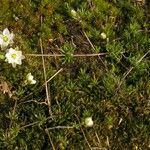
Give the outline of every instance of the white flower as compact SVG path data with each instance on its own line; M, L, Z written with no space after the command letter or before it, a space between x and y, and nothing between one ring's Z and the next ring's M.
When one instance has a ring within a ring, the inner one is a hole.
M92 117L89 117L85 118L85 125L88 127L92 127L94 123L93 122Z
M28 83L31 84L36 84L36 80L32 79L34 78L32 74L30 73L28 73L26 77Z
M9 28L5 28L1 34L0 32L0 44L2 48L9 46L8 45L13 43L14 34L13 33L9 33L11 32L7 29Z
M73 9L69 12L71 13L71 17L74 19L79 20L77 21L81 22L81 19L78 13L78 12Z
M71 13L72 17L75 18L77 17L77 12L73 9L72 8Z
M105 33L101 33L101 37L102 39L106 39L106 37L107 37Z
M18 51L18 48L15 49L11 48L9 49L8 50L8 51L5 56L6 58L6 60L9 64L10 62L15 69L16 65L16 64L21 65L22 63L22 59L26 58L22 55L22 51Z

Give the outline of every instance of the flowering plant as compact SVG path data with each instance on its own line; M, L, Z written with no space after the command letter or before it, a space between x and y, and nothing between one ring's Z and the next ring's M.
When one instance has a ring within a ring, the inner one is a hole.
M28 73L26 77L26 82L29 84L36 84L36 80L32 79L34 78L32 74L30 73Z
M11 47L14 42L13 43L14 35L14 34L9 31L8 28L5 28L2 33L0 30L0 46L2 50L4 50L6 51L2 51L0 54L0 59L6 59L4 60L10 64L12 64L12 67L14 68L17 66L15 65L20 65L22 64L22 60L26 57L22 54L22 50L21 52L18 47L14 48ZM26 83L31 84L35 84L36 82L37 81L33 79L33 75L30 74L32 73L28 73L26 79Z
M93 122L92 117L89 117L85 118L85 126L88 127L92 127L94 123Z
M6 60L9 64L10 62L15 69L16 65L16 64L21 65L22 63L22 59L26 58L24 56L23 54L22 56L22 51L19 51L17 47L16 49L11 48L9 49L8 50L8 51L5 56L6 58Z
M11 32L7 29L9 28L5 28L2 33L1 31L0 34L0 44L2 49L6 48L7 46L13 44L14 34L13 33L9 33Z

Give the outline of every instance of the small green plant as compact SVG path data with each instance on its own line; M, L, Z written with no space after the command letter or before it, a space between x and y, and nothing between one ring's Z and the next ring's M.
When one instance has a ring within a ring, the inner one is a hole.
M95 149L142 149L146 150L150 148L150 143L149 136L150 130L149 126L150 122L149 115L150 92L149 69L150 63L149 58L150 36L149 31L150 27L149 2L147 1L141 5L138 0L124 0L120 1L112 0L40 0L20 0L1 0L0 21L0 125L0 149L7 149L12 150L45 149L63 150L68 149L72 150Z

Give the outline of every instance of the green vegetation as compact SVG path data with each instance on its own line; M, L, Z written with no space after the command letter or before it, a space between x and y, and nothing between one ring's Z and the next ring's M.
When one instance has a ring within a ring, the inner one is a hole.
M7 28L15 34L13 49L18 46L25 56L22 65L15 68L10 64L4 61L3 50L0 48L0 149L17 150L75 150L102 149L121 150L146 150L150 149L150 33L150 8L148 0L142 4L136 2L136 0L35 0L1 0L0 5L0 32ZM30 71L37 83L33 85L26 85L24 81ZM92 117L94 123L92 127L86 127L84 121L86 117ZM61 54L62 56L43 57L29 54L41 54L41 53L54 55ZM97 54L104 53L104 55L87 57L87 54ZM102 36L102 33L106 34L106 38ZM86 56L77 56L73 56L78 54Z

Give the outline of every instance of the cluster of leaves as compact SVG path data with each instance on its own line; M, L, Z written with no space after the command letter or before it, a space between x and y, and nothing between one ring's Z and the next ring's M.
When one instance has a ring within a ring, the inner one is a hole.
M45 103L46 94L44 84L44 79L42 61L41 57L32 57L28 55L26 58L25 67L21 66L14 69L10 68L7 64L0 61L0 145L0 149L60 149L89 149L89 144L93 147L112 149L148 149L150 146L150 108L150 82L149 78L150 74L150 65L148 52L150 45L149 25L150 15L148 2L143 6L137 4L135 0L124 0L120 1L114 0L95 0L91 1L83 0L23 0L19 1L15 0L1 0L0 23L0 31L7 27L16 34L14 43L19 46L22 51L27 54L32 53L41 53L41 47L39 39L42 39L43 50L45 54L50 54L63 53L65 57L59 57L45 58L46 75L48 79L61 68L64 70L58 74L50 81L49 88L51 99L51 105L52 117L49 113L49 109ZM22 87L24 74L29 72L29 68L34 72L38 83L34 86ZM92 116L94 123L93 128L86 128L82 126L82 122L87 116ZM102 53L107 53L102 57L78 57L74 58L72 54ZM71 126L72 128L57 129L56 126ZM101 39L101 33L105 33L108 39ZM76 16L72 16L71 10L76 11ZM9 93L13 94L10 99Z

